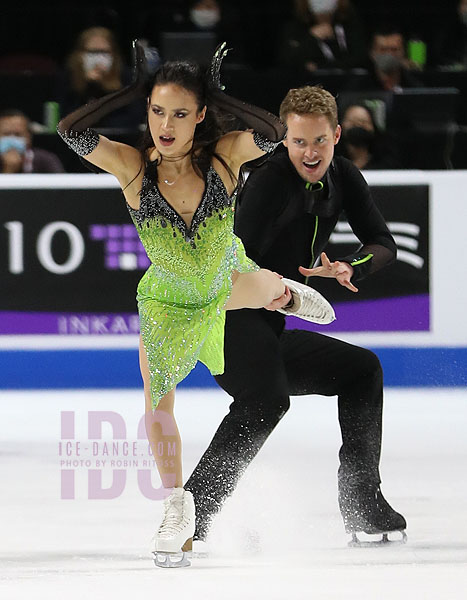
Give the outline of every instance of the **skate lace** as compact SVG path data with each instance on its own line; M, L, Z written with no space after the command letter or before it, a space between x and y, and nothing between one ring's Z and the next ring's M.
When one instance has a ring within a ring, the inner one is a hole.
M327 304L323 303L322 298L314 294L314 290L311 289L299 294L300 301L300 305L297 312L320 321L326 321L331 317Z
M188 522L188 520L184 513L184 505L183 498L177 499L175 500L169 497L164 502L164 517L158 531L158 535L163 536L171 536L176 534L184 528Z

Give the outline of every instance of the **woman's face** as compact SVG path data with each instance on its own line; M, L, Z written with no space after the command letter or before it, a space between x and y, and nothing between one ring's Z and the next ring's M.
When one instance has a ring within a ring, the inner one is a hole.
M360 127L368 131L374 132L374 126L370 115L367 110L363 107L357 106L353 106L348 108L346 112L342 121L342 129L345 131L352 128L356 127Z
M86 42L82 54L83 67L86 72L92 72L96 71L100 74L105 74L110 70L114 61L111 44L104 36L98 35L90 36Z
M107 52L111 53L112 49L111 45L108 39L103 36L99 35L93 35L86 40L84 51L87 52Z
M198 104L195 95L186 89L175 84L161 84L154 87L149 99L148 112L148 120L150 132L155 146L162 156L174 156L182 155L189 151L192 145L196 125L205 118L206 106L198 112Z

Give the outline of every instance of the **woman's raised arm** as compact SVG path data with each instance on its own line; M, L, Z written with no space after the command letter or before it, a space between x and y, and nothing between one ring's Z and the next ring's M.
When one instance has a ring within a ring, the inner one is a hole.
M57 126L58 133L71 149L91 163L104 170L117 176L121 184L126 185L128 177L134 177L135 173L141 165L141 157L139 152L134 148L128 145L112 141L93 130L92 126L109 113L145 96L148 76L145 50L139 42L134 42L134 78L131 84L122 89L95 100L79 108L62 119Z
M219 151L228 157L234 169L249 161L275 149L285 136L286 132L286 127L278 117L263 109L229 96L223 92L224 88L220 81L220 69L222 61L228 52L225 43L218 47L212 61L210 71L210 101L224 111L236 116L254 131L233 132L224 136L219 145Z

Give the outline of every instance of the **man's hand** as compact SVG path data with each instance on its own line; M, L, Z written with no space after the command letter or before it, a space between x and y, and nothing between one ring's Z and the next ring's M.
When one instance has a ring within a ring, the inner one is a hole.
M272 311L283 308L285 306L290 302L291 298L291 294L290 290L286 286L285 292L281 297L276 298L268 305L263 308ZM284 277L279 274L275 272L273 273L282 279Z
M358 289L352 284L350 280L353 274L353 267L347 263L343 262L337 261L331 263L326 254L322 251L321 258L322 266L317 267L310 269L305 268L301 266L299 268L300 273L305 276L316 276L332 278L336 278L341 285L353 292L358 292Z

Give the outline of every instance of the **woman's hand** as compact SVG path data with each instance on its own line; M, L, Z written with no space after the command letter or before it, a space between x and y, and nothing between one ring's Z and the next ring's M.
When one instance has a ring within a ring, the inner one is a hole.
M211 90L224 91L226 87L222 85L220 79L220 71L223 60L231 49L226 47L228 46L225 41L217 47L212 59L209 71L210 72L209 83Z
M285 293L279 297L274 299L270 304L264 307L266 310L273 311L280 309L290 303L291 297L291 293L289 288L285 287ZM275 272L272 272L276 275L281 279L284 277Z
M352 284L350 280L353 275L353 268L349 263L337 261L331 263L326 254L322 251L321 256L322 266L309 269L300 266L299 269L300 273L305 276L316 276L332 278L336 278L341 285L353 292L358 292L358 289Z

